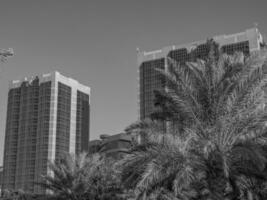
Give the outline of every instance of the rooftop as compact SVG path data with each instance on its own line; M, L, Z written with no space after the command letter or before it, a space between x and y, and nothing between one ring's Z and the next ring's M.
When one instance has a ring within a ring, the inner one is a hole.
M40 82L44 82L49 81L53 79L59 80L63 80L63 81L72 85L74 85L78 86L89 93L90 93L90 87L87 86L80 83L76 80L72 78L68 77L67 77L63 75L57 71L55 71L50 73L44 74L39 74L32 76L22 78L18 80L13 80L9 82L9 88L13 88L20 87L21 83L25 81L27 81L30 83L37 77L39 78Z
M252 51L260 48L260 44L264 43L263 37L262 36L257 27L256 27L245 30L245 31L233 34L225 34L211 37L216 42L221 46L233 43L236 43L241 42L247 40L250 42L250 48ZM169 51L177 49L186 48L189 52L193 48L197 47L197 46L206 42L206 40L198 40L200 41L190 42L185 44L173 45L166 46L162 48L157 50L147 51L143 51L137 50L138 61L141 62L147 60L149 60L159 58L166 57Z

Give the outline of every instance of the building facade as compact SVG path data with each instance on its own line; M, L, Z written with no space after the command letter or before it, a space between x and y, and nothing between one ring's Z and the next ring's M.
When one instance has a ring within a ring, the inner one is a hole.
M139 95L138 99L139 115L139 119L143 120L144 119L150 116L154 109L154 90L165 90L166 88L163 82L160 78L160 73L154 69L156 68L165 70L167 67L167 58L173 59L177 62L183 64L186 62L191 62L197 59L203 59L207 58L209 52L208 47L206 41L199 41L195 42L182 45L178 45L168 46L158 50L149 52L142 52L138 51L137 56L138 60L139 88L138 86ZM212 38L219 46L220 49L223 53L232 54L237 51L241 51L246 55L253 51L259 50L264 43L262 36L259 32L257 28L253 28L247 30L243 32L230 35L226 35L216 36Z
M118 159L122 158L125 152L126 152L131 148L134 141L134 137L132 135L124 133L118 133L120 134L110 135L101 135L100 138L102 140L101 144L100 153L105 153L107 157L108 156Z
M101 140L97 139L95 140L93 140L89 141L88 155L89 154L99 153L101 146Z
M28 192L41 193L45 193L44 189L34 183L41 181L41 175L45 175L49 173L48 163L59 159L67 153L77 153L88 150L90 121L89 117L90 109L90 88L79 83L75 80L64 76L57 72L52 73L11 82L8 95L8 100L5 139L4 155L3 178L3 190L17 190L21 189Z
M102 153L109 157L116 158L114 159L119 159L123 157L124 153L128 151L133 145L134 142L136 142L136 137L132 135L124 133L118 133L120 134L108 135L100 135L100 140L94 140L89 142L89 154L98 153Z

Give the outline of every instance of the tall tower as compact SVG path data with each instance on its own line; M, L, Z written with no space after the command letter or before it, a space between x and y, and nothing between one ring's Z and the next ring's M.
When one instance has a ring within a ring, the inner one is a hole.
M49 174L48 163L52 161L59 159L66 153L71 153L76 154L88 150L90 121L90 88L79 83L75 80L64 76L57 72L10 82L8 97L5 143L4 154L3 190L7 189L16 190L22 189L28 192L44 193L44 189L34 183L41 181L41 175Z
M195 42L181 45L168 46L158 50L149 52L142 52L138 51L137 53L139 80L139 94L138 99L139 115L139 119L143 120L144 119L150 116L154 109L154 90L165 90L166 88L160 79L160 73L155 70L156 68L163 69L167 69L167 59L168 57L178 62L183 64L186 62L193 61L198 58L203 59L207 58L209 52L208 47L205 41L199 41ZM221 51L228 54L232 54L237 51L241 51L246 55L250 54L250 52L260 49L263 42L262 37L257 28L252 28L240 33L233 34L229 35L222 35L213 37L213 40L218 44Z

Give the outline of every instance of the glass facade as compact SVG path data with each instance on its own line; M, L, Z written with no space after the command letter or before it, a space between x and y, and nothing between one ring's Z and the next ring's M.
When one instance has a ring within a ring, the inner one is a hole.
M156 68L165 69L165 60L167 56L172 59L181 64L185 64L187 62L192 62L197 60L195 59L200 59L204 60L207 59L209 52L209 46L205 43L196 46L190 51L186 48L181 48L170 50L167 53L165 57L153 59L151 60L147 60L141 63L139 67L139 110L140 108L139 115L141 120L146 118L150 116L154 109L154 90L164 90L165 86L162 81L159 74L155 69ZM242 52L246 55L249 55L250 51L249 45L249 41L244 41L222 45L220 48L221 51L230 55L238 51Z
M238 52L243 52L245 56L246 55L249 55L250 51L249 46L249 41L242 41L244 42L240 42L232 44L225 45L221 47L221 48L223 52L228 54L231 55L235 52L240 51Z
M70 134L70 127L71 107L71 87L68 86L62 83L58 82L58 90L57 111L57 117L56 138L56 159L60 159L64 154L64 153L69 152Z
M199 59L206 60L208 56L209 52L209 48L207 44L205 43L203 44L199 44L201 45L195 46L197 47L191 50L193 51L189 51L185 48L178 49L172 50L169 52L167 56L172 59L173 59L177 62L181 64L185 64L187 62L193 62L197 60L195 59Z
M48 151L50 150L49 145L49 129L50 115L51 93L51 81L49 81L40 84L39 95L39 100L38 121L37 141L36 148L36 156L35 173L35 177L34 181L36 182L40 182L41 180L40 174L46 174L48 170ZM34 191L39 192L39 193L44 191L44 189L38 185L34 185Z
M4 156L3 177L3 181L2 188L15 188L15 181L17 156L18 140L19 127L20 109L20 95L21 91L20 88L13 88L9 90L8 97L7 113L6 124L5 145L4 152Z
M89 103L90 88L82 85L72 79L63 76L56 72L56 73L34 78L29 81L12 82L8 95L6 130L4 154L3 190L9 189L17 191L21 189L27 192L44 193L47 191L34 183L42 181L42 176L51 172L48 167L48 163L60 158L67 153L79 153L82 151L88 151L89 135L89 117L90 107Z
M89 115L90 111L89 102L89 95L82 92L78 90L77 93L77 103L76 122L76 146L75 150L77 155L80 152L86 151L87 153L89 146L88 147L89 136L89 132L90 122Z
M190 55L187 50L186 48L183 48L179 49L173 50L169 52L168 57L169 57L184 64L184 63L189 61L190 59Z
M140 98L140 119L143 119L150 116L150 115L154 109L154 90L159 90L164 89L164 84L160 77L161 77L161 74L157 71L154 69L164 69L165 67L165 60L166 59L163 58L154 60L151 61L143 62L140 67L139 70L139 74Z
M15 190L22 189L26 191L33 191L33 184L35 167L36 147L36 140L38 117L38 109L39 87L39 80L37 76L31 83L25 81L22 83L21 88L20 105L19 131L18 138L17 161L16 166L20 166L16 168L16 177Z

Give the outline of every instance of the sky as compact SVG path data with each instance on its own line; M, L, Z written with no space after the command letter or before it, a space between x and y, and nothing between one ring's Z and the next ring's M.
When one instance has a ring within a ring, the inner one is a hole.
M114 134L122 132L128 125L136 121L138 117L138 90L137 57L136 50L137 46L141 51L155 50L169 45L186 43L205 39L216 35L237 33L253 27L256 22L260 31L266 38L267 32L267 0L259 0L168 0L72 0L0 0L0 48L14 48L15 56L11 58L5 63L0 63L0 164L1 166L3 153L8 86L9 81L57 70L64 75L70 77L91 88L91 104L90 139L98 139L100 134Z

